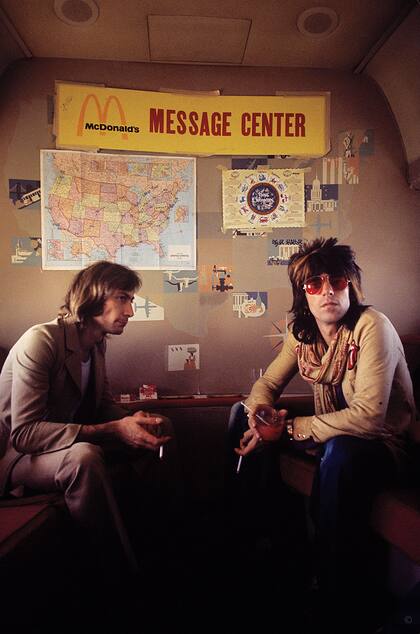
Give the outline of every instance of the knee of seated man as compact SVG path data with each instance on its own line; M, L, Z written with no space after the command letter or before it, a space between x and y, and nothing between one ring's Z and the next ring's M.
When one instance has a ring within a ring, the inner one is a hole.
M229 420L233 423L237 422L239 419L241 422L245 415L245 410L243 405L242 402L238 401L231 406Z
M64 489L75 486L79 486L81 482L94 484L96 482L102 482L106 477L106 468L103 450L98 446L85 442L79 442L74 444L65 451L64 457L56 473L56 481Z
M92 470L94 469L99 470L105 469L105 459L103 450L100 446L86 442L77 442L72 445L69 451L68 460L78 467L83 469Z
M375 441L348 435L342 435L333 438L325 443L325 450L320 465L321 475L325 477L339 477L346 481L357 480L361 481L366 478L369 474L373 475L372 468L375 461L375 453L376 445Z
M245 409L241 402L237 402L231 407L228 424L228 435L234 437L238 435L242 436L244 432L248 427L248 417L245 411Z
M321 462L321 467L336 468L344 469L345 468L354 465L354 461L357 460L357 456L361 443L366 442L359 438L347 435L340 435L332 438L325 443L325 447Z

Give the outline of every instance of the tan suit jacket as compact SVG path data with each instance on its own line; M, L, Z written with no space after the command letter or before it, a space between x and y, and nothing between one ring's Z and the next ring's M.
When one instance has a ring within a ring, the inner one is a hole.
M370 439L382 439L399 458L404 449L406 432L410 427L415 425L415 407L412 384L401 341L390 320L383 314L369 307L362 314L357 322L353 332L353 339L358 349L356 362L348 364L343 377L342 388L347 407L338 411L328 413L320 411L316 404L314 416L299 416L294 419L294 440L304 440L311 437L317 442L324 442L335 436L345 434ZM278 398L289 381L298 371L296 347L299 343L290 332L280 353L269 366L263 376L255 384L247 401L249 405L262 404L273 404Z
M34 326L24 333L11 350L4 364L0 377L0 495L4 495L10 470L22 454L38 454L52 452L66 448L73 444L82 425L73 422L73 416L81 402L81 355L77 327L73 320L66 318ZM89 422L102 422L120 418L127 413L114 403L107 381L105 363L105 342L94 346L92 357L92 368L94 372L95 386L94 405L95 419Z

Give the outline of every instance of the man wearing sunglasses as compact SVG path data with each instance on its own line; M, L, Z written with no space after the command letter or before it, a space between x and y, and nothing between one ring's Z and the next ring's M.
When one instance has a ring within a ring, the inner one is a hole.
M248 418L241 404L234 405L229 426L231 443L236 453L243 457L241 471L246 479L246 468L252 469L254 479L266 448L273 456L273 437L298 449L315 449L318 461L311 499L311 514L316 530L317 577L320 587L319 599L325 609L322 616L329 614L337 631L343 631L346 623L356 624L361 632L360 610L363 602L371 605L374 588L368 573L370 560L369 515L374 495L403 473L406 462L406 438L408 429L415 419L413 392L402 344L394 327L385 315L363 304L360 269L349 246L337 244L336 238L315 240L302 246L291 258L288 270L293 292L293 320L281 352L254 385L246 402ZM315 415L288 419L286 409L277 413L277 433L271 432L269 441L260 421L272 408L288 383L297 372L311 385L314 395Z

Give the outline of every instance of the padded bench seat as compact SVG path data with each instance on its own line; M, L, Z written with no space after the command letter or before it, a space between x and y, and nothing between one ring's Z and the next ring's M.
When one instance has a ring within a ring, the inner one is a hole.
M7 565L25 560L28 554L35 555L37 545L53 541L50 536L56 534L65 508L63 496L53 493L54 494L38 495L20 499L0 500L0 566Z
M420 564L420 490L404 488L385 491L378 495L373 506L371 521L373 527L387 542L391 543L406 554L415 564Z
M420 490L415 488L402 488L383 491L377 496L374 502L371 518L372 527L382 538L402 551L416 564L420 564ZM297 455L290 452L282 452L280 456L280 468L283 481L294 490L303 495L310 496L316 465L315 459L311 455L305 456Z

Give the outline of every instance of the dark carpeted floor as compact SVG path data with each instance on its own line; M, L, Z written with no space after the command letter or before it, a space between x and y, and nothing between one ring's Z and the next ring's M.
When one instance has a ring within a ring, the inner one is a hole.
M2 610L0 630L3 634L108 634L243 634L249 632L257 634L308 634L314 632L375 632L375 627L362 623L355 629L347 628L355 606L338 615L330 630L324 622L325 615L317 614L317 591L311 586L312 576L311 548L303 527L301 499L292 495L282 499L276 515L264 518L254 507L251 517L217 500L194 500L189 502L172 528L161 524L159 532L146 529L138 547L141 570L140 576L110 588L73 556L46 563L44 568L20 573L19 577L11 581L9 596L13 596L13 606L7 610L10 623L4 617L6 610ZM388 634L410 631L398 629L388 620L388 624L378 631ZM384 606L384 616L393 607L389 604Z

